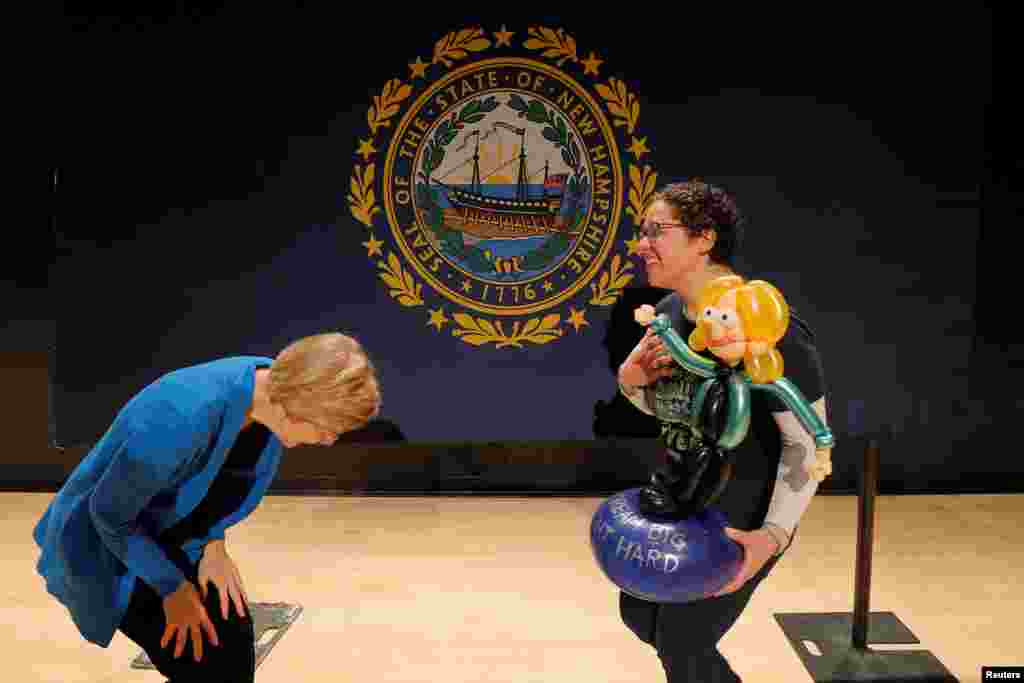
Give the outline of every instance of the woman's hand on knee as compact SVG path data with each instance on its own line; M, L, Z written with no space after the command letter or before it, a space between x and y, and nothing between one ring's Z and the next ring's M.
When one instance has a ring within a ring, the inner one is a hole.
M220 646L216 630L208 615L198 592L192 583L186 579L178 589L163 599L166 625L160 644L162 648L166 648L172 639L176 638L174 658L178 659L183 654L186 642L191 637L195 662L201 661L203 654L203 632L207 635L212 645Z
M198 568L198 580L204 602L208 597L211 583L217 588L220 600L221 616L226 622L229 617L229 600L233 605L239 618L246 618L248 600L241 576L236 564L227 552L223 541L216 541L206 546Z

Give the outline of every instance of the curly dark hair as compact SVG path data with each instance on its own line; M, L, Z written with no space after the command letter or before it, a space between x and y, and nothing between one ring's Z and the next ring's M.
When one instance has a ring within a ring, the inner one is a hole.
M683 181L671 183L661 188L654 196L652 200L661 200L673 207L677 213L679 220L687 225L691 234L696 235L708 228L716 232L715 243L709 254L710 261L732 266L741 246L743 230L747 221L738 208L734 195L723 187L705 182L702 177L693 177Z

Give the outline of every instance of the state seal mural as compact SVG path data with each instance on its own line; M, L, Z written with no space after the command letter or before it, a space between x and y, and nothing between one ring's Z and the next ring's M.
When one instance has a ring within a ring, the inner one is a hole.
M388 81L367 108L367 129L359 138L347 201L351 212L366 232L361 243L394 304L421 316L418 326L478 348L511 349L556 342L586 332L589 311L612 306L635 275L635 265L628 260L637 242L635 229L655 189L657 174L650 164L650 143L641 130L639 97L620 76L604 75L604 63L594 49L581 59L575 38L561 28L533 27L520 34L502 27L496 32L473 27L446 34L435 44L431 62L415 56L407 78Z

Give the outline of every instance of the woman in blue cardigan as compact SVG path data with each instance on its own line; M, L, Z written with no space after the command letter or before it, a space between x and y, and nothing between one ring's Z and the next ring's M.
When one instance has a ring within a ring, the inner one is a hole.
M282 449L304 444L330 445L343 433L360 428L379 413L381 395L375 369L358 340L334 332L296 340L275 357L230 357L170 372L142 390L123 407L108 430L70 476L35 527L34 538L42 552L36 568L46 582L47 590L66 607L85 640L107 648L117 629L144 649L155 667L172 682L200 680L254 681L254 635L240 575L225 546L225 530L248 516L262 499L277 471ZM189 642L192 656L183 656Z

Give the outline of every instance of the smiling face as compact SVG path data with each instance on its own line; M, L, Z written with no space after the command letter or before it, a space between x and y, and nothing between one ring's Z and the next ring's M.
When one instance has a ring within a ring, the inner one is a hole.
M649 285L674 290L705 267L708 261L707 255L714 243L714 234L710 230L696 236L680 221L677 210L664 200L657 200L651 204L644 216L640 240L635 251L644 259Z

